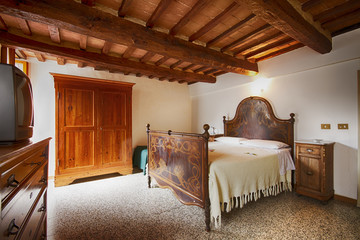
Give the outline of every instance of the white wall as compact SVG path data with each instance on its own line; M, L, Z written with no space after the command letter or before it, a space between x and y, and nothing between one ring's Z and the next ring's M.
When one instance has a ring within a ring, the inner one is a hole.
M191 101L189 96L188 87L186 84L171 83L166 81L161 81L154 79L143 78L138 78L134 76L119 74L113 74L101 71L94 71L91 67L79 68L73 64L68 64L64 66L57 65L56 61L48 61L41 63L34 59L30 59L30 69L29 73L32 84L33 90L35 114L33 141L41 140L48 137L52 137L50 148L49 171L49 176L55 176L55 98L54 79L48 72L88 77L136 83L133 88L133 111L132 120L133 130L132 134L133 140L133 148L139 145L146 145L146 124L150 123L151 129L183 131L187 132L191 130Z
M357 184L358 118L357 87L357 72L360 68L360 29L333 38L333 49L330 53L321 55L305 47L283 55L259 63L259 70L261 74L253 78L234 74L226 74L218 77L216 84L197 83L189 87L192 100L192 131L201 132L204 122L216 127L219 132L223 132L222 116L234 116L236 107L241 100L249 96L259 95L268 99L275 109L275 114L281 118L288 118L291 112L295 113L295 139L322 139L336 142L334 151L334 182L335 194L355 199L357 198ZM337 130L337 123L349 123L349 130ZM320 129L320 123L331 123L331 130L325 130Z

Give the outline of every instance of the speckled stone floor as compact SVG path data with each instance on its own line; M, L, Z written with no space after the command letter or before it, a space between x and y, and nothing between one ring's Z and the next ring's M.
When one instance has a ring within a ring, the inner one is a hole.
M48 240L79 239L170 239L328 239L360 239L360 208L331 199L328 204L324 205L318 201L302 196L298 196L291 192L282 193L274 197L262 198L255 202L249 203L242 208L222 215L222 225L220 229L213 230L209 233L205 231L204 214L203 209L193 206L186 206L182 204L175 198L170 190L155 188L147 189L147 178L141 173L136 174L54 188L52 182L49 183L48 198Z

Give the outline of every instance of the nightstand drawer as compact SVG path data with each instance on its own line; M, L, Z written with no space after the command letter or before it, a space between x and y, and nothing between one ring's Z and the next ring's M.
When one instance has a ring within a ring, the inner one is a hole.
M320 148L319 146L307 145L302 145L300 146L299 147L299 154L308 154L316 156L320 156L321 152L320 154Z

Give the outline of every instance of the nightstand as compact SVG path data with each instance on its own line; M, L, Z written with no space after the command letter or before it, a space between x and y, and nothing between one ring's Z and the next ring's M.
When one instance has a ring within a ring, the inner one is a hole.
M316 142L309 140L303 141L295 141L296 145L296 193L314 198L326 202L334 196L333 177L333 154L334 142L326 142L324 141Z

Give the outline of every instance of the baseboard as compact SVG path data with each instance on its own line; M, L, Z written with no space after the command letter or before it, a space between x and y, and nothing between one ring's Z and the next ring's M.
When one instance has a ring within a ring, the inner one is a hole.
M355 199L349 198L344 196L338 195L335 194L334 197L334 199L342 202L348 203L355 206L357 205L357 200Z

